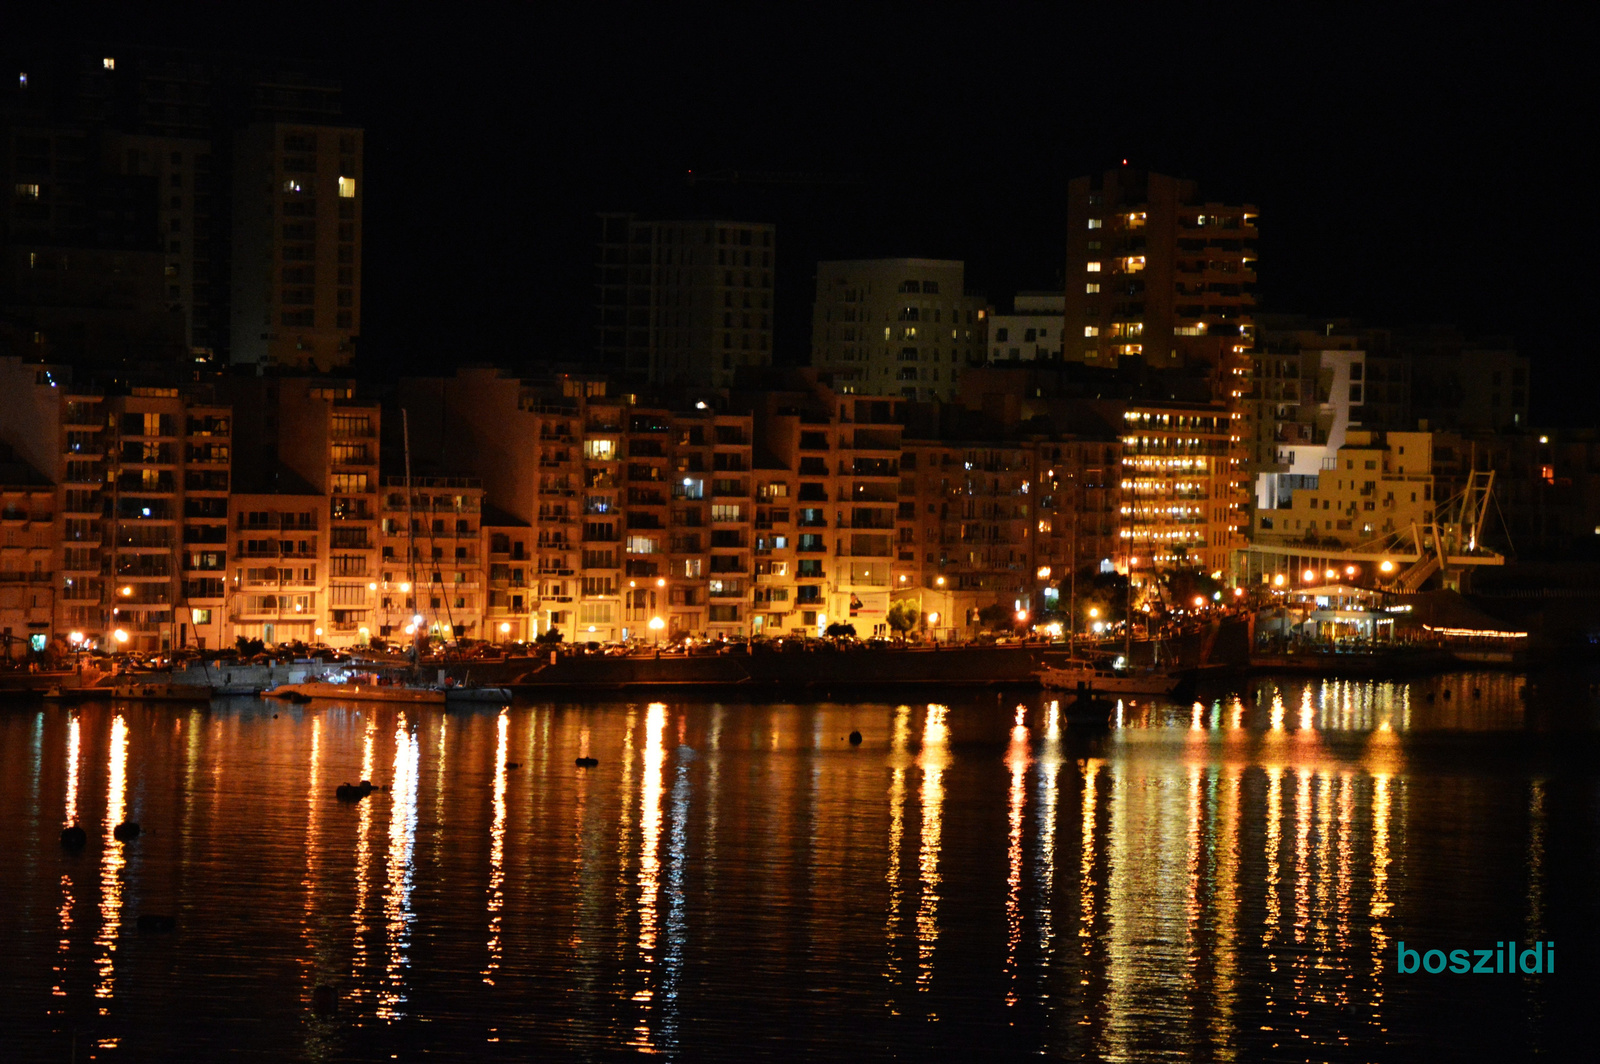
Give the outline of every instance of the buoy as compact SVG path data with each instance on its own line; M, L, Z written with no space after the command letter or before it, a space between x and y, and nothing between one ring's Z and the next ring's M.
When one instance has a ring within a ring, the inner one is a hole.
M1448 701L1451 697L1451 692L1448 688L1442 692L1442 694L1444 699Z
M338 996L333 987L322 983L314 988L312 996L312 1009L315 1016L326 1017L335 1014L338 1008Z
M862 736L860 732L854 730L848 735L849 742L853 745L860 745L862 742Z
M1480 688L1474 687L1473 690L1473 697L1477 698L1481 697L1481 692Z
M509 761L505 763L505 768L508 770L515 770L520 768L521 764L518 762L513 762Z
M273 719L278 719L279 715L276 713L273 714Z
M137 822L125 821L115 826L112 836L118 841L129 841L138 837L141 833L141 825Z
M86 845L87 835L84 829L76 824L66 828L61 832L60 841L63 848L73 850L81 849Z
M138 917L137 926L141 932L169 932L175 929L175 918L169 915L151 914L143 914Z
M580 767L593 767L598 765L598 759L591 757L583 756L576 759L576 765Z

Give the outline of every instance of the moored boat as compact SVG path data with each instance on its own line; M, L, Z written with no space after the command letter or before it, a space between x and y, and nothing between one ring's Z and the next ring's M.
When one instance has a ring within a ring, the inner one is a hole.
M503 704L510 703L513 699L513 694L508 688L484 686L464 686L444 687L442 690L448 703L472 703Z
M284 684L262 693L266 696L299 702L303 699L370 701L442 705L446 702L445 692L437 689L400 684L379 683L368 681L353 680L349 682L310 682L295 684Z
M1109 665L1080 660L1070 660L1054 666L1047 666L1036 674L1041 685L1050 689L1079 690L1103 694L1142 694L1155 695L1170 694L1181 682L1180 676L1160 666L1118 669Z

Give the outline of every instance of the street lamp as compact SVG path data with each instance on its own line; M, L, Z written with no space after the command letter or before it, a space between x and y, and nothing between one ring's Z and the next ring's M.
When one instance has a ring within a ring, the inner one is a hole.
M1194 605L1196 609L1200 609L1204 607L1206 603L1204 596L1197 596L1194 600Z
M655 633L657 647L659 651L660 639L660 633L666 624L660 616L653 616L648 623L648 627Z
M1382 572L1386 574L1393 572L1395 567L1393 562L1387 559L1386 559L1381 562L1379 567Z
M113 639L119 644L126 644L129 640L129 634L126 630L118 628L113 633Z

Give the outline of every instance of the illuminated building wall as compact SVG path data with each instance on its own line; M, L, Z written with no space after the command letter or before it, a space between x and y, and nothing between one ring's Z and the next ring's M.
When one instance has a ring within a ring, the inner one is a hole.
M0 656L22 658L34 647L33 636L51 639L53 604L57 582L56 563L57 538L56 524L57 502L55 487L10 454L10 448L0 444Z
M1135 572L1155 568L1197 568L1206 572L1229 572L1231 552L1243 547L1244 482L1232 429L1233 418L1224 405L1129 403L1123 417L1121 490L1122 545L1118 565L1131 564Z
M484 630L485 594L481 484L474 478L412 476L409 506L404 475L384 477L378 542L379 550L377 625L371 633L404 642L410 634L405 629L418 623L429 636L444 638L494 638ZM370 625L369 597L358 588L338 593L352 601L330 601L330 624L335 631L347 631L350 623Z
M1431 520L1434 512L1433 435L1427 432L1374 432L1350 430L1344 443L1328 460L1311 486L1294 490L1290 507L1258 514L1254 539L1266 543L1316 542L1348 548Z
M986 311L982 299L964 294L964 264L960 261L916 258L818 262L812 333L812 367L831 376L840 394L890 395L915 401L948 400L954 397L961 372L985 362L984 322Z

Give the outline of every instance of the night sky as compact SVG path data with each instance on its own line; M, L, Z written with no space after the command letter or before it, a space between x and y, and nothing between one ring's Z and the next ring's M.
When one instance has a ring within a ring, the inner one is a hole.
M823 258L914 255L965 259L969 286L1003 306L1018 289L1058 288L1063 257L1066 180L1120 162L1197 179L1207 197L1261 208L1260 310L1355 316L1375 324L1457 323L1473 333L1509 333L1534 360L1535 419L1592 424L1587 395L1599 381L1589 320L1599 277L1593 157L1597 127L1594 34L1575 23L1510 7L1483 14L1435 3L1397 20L1386 5L1297 6L1294 14L1189 4L1190 18L1150 4L1113 18L1054 5L894 6L750 5L724 8L516 5L375 8L229 4L229 23L121 16L69 23L94 26L93 39L224 47L287 57L345 80L348 116L368 129L363 363L413 369L473 360L517 365L552 355L583 356L591 346L594 212L627 209L649 216L712 215L778 223L777 359L806 360L814 263ZM688 170L809 174L802 184L685 183ZM16 33L65 33L59 16L6 14Z

